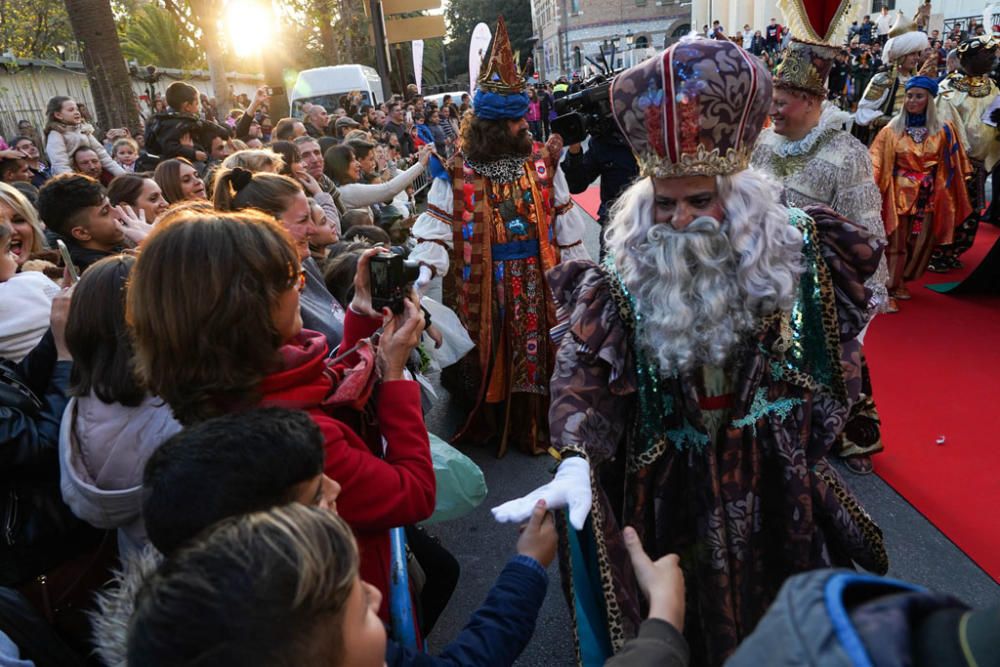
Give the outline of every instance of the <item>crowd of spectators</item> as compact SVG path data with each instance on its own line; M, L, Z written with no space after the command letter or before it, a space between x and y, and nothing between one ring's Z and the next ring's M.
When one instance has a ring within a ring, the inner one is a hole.
M461 564L421 525L435 510L436 485L424 413L430 401L421 377L444 338L415 290L396 311L374 307L370 266L376 257L409 252L417 189L435 160L445 161L457 150L470 96L431 103L412 90L379 104L365 104L360 93L345 94L334 109L306 103L294 117L272 119L267 87L224 115L190 84L175 81L158 100L142 132L116 127L100 135L77 100L62 96L50 99L42 133L25 122L0 148L0 517L0 664L72 665L93 664L511 665L530 640L556 552L556 522L542 501L516 540L516 553L466 627L432 656L422 647L455 590ZM651 563L631 528L622 533L650 613L642 635L610 664L640 664L649 642L668 646L676 666L684 664L684 583L676 554ZM877 69L883 24L868 17L852 31L831 79L831 95L850 105ZM414 577L402 605L410 610L416 647L385 638L391 622L393 529L404 528ZM527 122L538 140L550 135L556 99L584 86L578 75L530 86ZM745 27L739 38L746 48L775 67L790 33L774 20L762 32ZM930 35L942 61L958 35ZM717 21L705 35L727 38Z

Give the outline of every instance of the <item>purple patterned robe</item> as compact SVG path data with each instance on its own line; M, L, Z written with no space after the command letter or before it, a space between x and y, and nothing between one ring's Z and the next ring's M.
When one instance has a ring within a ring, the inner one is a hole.
M677 378L660 379L636 358L630 302L610 263L569 262L552 269L547 276L561 314L561 339L551 386L550 426L553 443L560 451L585 456L591 462L594 505L583 537L568 536L562 521L561 561L563 580L577 629L580 625L580 581L587 581L606 617L607 645L616 652L625 639L635 636L644 611L621 535L624 525L634 526L652 559L678 552L685 572L688 601L685 632L692 649L692 664L720 665L753 629L787 576L817 567L857 564L882 574L888 565L880 531L825 458L846 420L850 403L860 384L860 356L854 339L866 320L867 294L863 282L876 269L881 252L873 251L866 231L825 207L810 207L811 218L801 211L790 210L791 222L804 232L807 271L801 282L799 303L788 318L779 313L765 319L727 367L728 395L712 398L700 369ZM589 540L592 556L580 558L570 546ZM711 411L718 430L706 426Z

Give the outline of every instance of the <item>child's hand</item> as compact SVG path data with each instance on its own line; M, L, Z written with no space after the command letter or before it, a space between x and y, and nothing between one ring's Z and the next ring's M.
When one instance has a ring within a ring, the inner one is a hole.
M517 543L517 552L521 555L529 556L547 568L555 557L557 546L557 536L553 514L547 511L545 501L540 499L536 504L528 521L521 529L521 535Z
M630 556L639 586L649 602L649 617L664 620L682 632L685 612L685 590L683 573L679 566L679 557L675 554L668 554L653 563L645 552L637 534L632 527L626 527L623 532L625 544Z

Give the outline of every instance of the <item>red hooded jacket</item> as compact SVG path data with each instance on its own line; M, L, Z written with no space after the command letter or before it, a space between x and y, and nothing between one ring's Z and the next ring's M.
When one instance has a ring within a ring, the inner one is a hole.
M285 369L265 377L260 387L263 405L305 410L324 434L326 455L325 473L341 485L341 492L337 500L337 512L353 529L359 547L361 578L380 589L383 595L380 617L389 621L390 528L418 523L433 514L435 503L435 481L426 427L422 416L419 386L415 381L400 380L381 383L376 394L376 413L379 429L386 444L384 459L373 455L364 441L346 424L331 416L321 403L333 392L334 380L326 370L327 345L323 334L305 330L281 349ZM347 310L341 350L350 349L357 341L373 334L382 321L361 316Z

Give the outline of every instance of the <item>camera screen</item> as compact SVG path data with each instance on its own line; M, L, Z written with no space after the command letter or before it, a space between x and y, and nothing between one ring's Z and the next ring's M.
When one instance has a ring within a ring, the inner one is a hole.
M372 284L372 288L375 293L379 295L385 294L389 288L389 278L390 266L389 262L381 261L371 261L370 265Z

